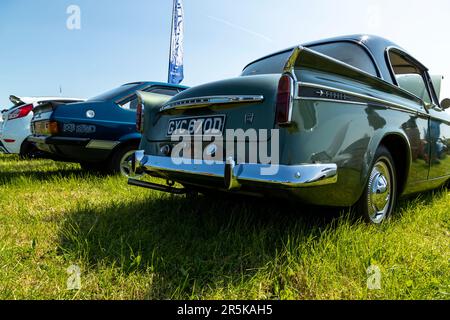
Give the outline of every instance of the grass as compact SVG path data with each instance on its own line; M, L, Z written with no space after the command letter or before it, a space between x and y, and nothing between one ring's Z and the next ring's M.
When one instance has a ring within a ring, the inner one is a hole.
M450 299L450 199L448 191L437 191L413 200L403 201L391 221L380 228L353 222L345 215L335 210L286 205L277 201L232 199L228 197L214 199L202 196L191 199L127 186L122 177L99 177L82 172L78 165L57 163L50 161L19 161L16 157L0 155L0 299L446 299ZM373 264L381 270L381 290L368 290L366 269ZM73 264L81 269L81 290L67 290L68 269Z

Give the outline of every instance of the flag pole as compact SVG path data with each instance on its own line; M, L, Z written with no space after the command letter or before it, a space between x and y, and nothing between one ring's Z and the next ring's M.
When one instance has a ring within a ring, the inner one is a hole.
M170 44L169 55L168 74L168 78L167 82L170 83L170 74L171 70L170 69L172 53L173 34L174 26L174 19L176 0L173 0L173 5L171 18L171 22L170 39Z

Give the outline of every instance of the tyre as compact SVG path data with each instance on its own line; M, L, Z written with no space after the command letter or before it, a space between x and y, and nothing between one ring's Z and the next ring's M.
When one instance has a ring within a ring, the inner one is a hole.
M375 155L375 161L369 172L369 178L361 198L356 205L356 209L359 214L367 223L379 225L388 219L391 215L394 209L397 199L398 188L397 187L397 176L395 167L395 163L389 151L384 146L380 146Z
M131 159L134 154L138 149L138 144L129 144L118 148L113 154L110 160L108 168L111 173L116 174L120 173L127 178L130 177L131 171Z
M36 147L35 145L27 141L26 141L22 144L20 152L19 157L21 160L28 160L33 159L39 157L40 152Z

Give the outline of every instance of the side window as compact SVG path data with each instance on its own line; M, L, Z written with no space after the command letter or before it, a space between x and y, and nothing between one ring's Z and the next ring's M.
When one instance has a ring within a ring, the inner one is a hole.
M432 102L426 83L424 79L424 71L411 62L400 54L391 50L389 53L389 57L392 68L394 75L399 87L409 92L419 98L427 104L431 104Z
M138 101L137 99L137 95L134 94L118 102L118 105L122 108L126 110L136 110Z
M143 91L159 94L170 96L174 96L178 94L179 92L179 90L175 88L171 88L155 87L151 87Z
M336 43L331 43L313 46L309 48L313 50L355 67L372 75L378 76L376 67L372 59L364 48L354 43L348 42L334 42Z

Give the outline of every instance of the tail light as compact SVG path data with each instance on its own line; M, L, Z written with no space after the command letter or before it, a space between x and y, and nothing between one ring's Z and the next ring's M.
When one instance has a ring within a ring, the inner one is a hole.
M56 135L59 133L59 129L58 124L56 121L39 121L37 122L33 122L31 126L31 130L33 134L40 135Z
M51 135L55 135L58 134L59 130L58 127L58 123L55 121L49 121L46 125L47 133Z
M136 128L138 132L143 133L144 129L144 105L141 99L139 97L136 113Z
M30 104L18 108L12 112L8 115L8 120L12 120L22 118L28 116L29 114L33 109L33 105L31 104Z
M289 125L292 121L292 109L294 97L294 80L289 74L284 74L280 79L278 87L277 97L276 112L276 123L281 126L285 125Z

